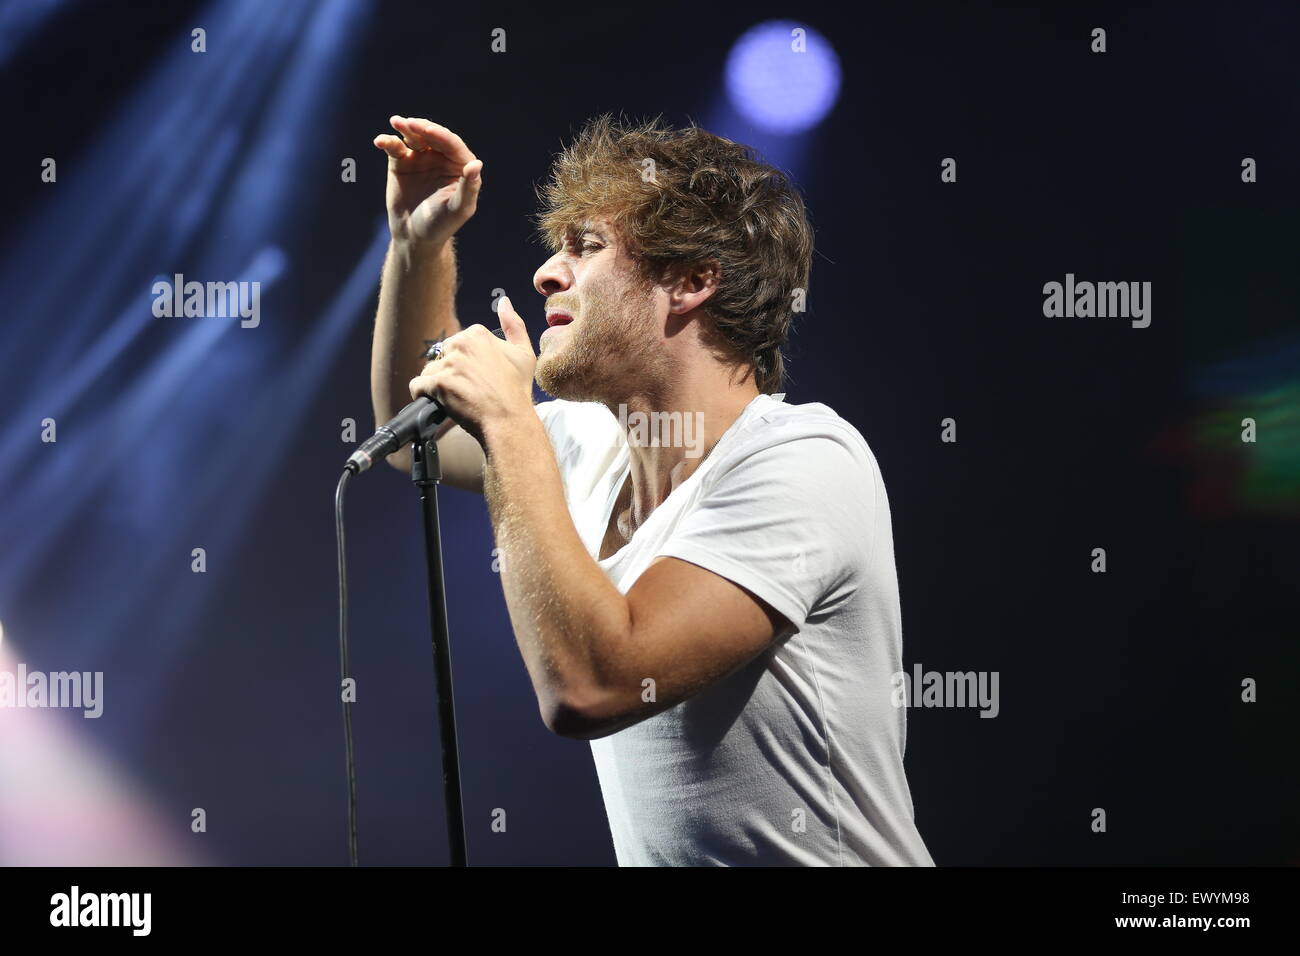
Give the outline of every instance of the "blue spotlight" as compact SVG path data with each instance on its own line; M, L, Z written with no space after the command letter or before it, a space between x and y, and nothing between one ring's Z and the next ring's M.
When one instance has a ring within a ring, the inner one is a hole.
M791 21L767 21L748 30L734 44L726 66L726 85L733 107L746 119L764 131L780 134L792 134L805 131L823 120L837 100L841 78L839 59L829 42L814 29Z
M63 0L8 0L0 5L0 63L7 61L44 23L62 4Z

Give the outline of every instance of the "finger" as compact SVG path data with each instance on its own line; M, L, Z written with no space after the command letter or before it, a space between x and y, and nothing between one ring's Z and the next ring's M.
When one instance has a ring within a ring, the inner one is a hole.
M409 381L408 388L413 401L422 396L437 400L437 393L438 383L436 375L426 372Z
M411 121L419 128L420 133L424 138L437 143L449 157L461 163L473 161L475 157L461 137L449 128L424 118L415 118Z
M447 127L422 118L408 118L407 122L412 130L420 137L423 142L442 153L455 163L463 165L477 159L462 138Z
M477 199L481 186L481 171L483 164L479 159L466 164L462 175L458 181L454 192L448 203L448 209L453 212L458 212L465 209L472 213L476 208Z
M390 123L400 134L408 147L415 151L434 147L435 144L425 137L421 128L411 119L395 115L390 118Z
M498 317L507 342L513 345L525 347L532 351L532 344L527 331L526 325L523 320L514 309L508 297L504 295L498 302Z
M412 151L397 137L387 134L379 134L373 141L375 146L383 151L393 159L404 159L413 155Z

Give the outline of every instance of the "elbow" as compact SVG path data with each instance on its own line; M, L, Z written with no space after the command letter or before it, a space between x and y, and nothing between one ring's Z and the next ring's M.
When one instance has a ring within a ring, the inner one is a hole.
M563 705L559 705L548 708L542 708L542 714L543 722L549 731L558 736L575 740L587 740L592 739L588 734L589 722L581 712L576 709Z
M572 696L557 696L552 699L540 701L540 710L543 721L548 730L558 736L575 740L592 740L606 735L617 729L617 721L611 714L608 707L591 697L579 699Z

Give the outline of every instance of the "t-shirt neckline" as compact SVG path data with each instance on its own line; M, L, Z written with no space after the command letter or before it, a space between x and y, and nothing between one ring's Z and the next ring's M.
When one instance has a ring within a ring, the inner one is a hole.
M608 492L603 511L603 519L598 530L599 538L596 549L597 563L603 567L611 566L627 553L638 533L652 521L673 496L684 490L709 470L713 462L717 460L716 452L735 433L739 431L757 405L767 398L780 402L784 400L785 393L770 394L761 392L748 403L719 439L702 464L683 482L671 491L665 501L659 505L643 525L634 532L632 537L613 553L602 560L599 555L612 515L613 509L630 476L630 445L624 442L615 461L617 476Z

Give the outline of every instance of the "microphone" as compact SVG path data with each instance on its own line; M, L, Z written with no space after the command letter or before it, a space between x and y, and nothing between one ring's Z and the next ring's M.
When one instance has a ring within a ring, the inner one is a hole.
M346 462L345 468L355 474L369 470L376 459L384 458L417 439L422 435L429 434L449 416L446 410L440 403L422 395L404 407L388 422L377 429L374 435L361 444Z
M388 422L377 429L373 436L362 443L346 462L345 469L355 474L369 470L376 459L386 457L423 435L429 434L448 418L448 413L441 404L422 395L404 407ZM424 356L431 361L441 357L442 339L431 345ZM499 338L505 339L505 333L500 327L492 331Z

